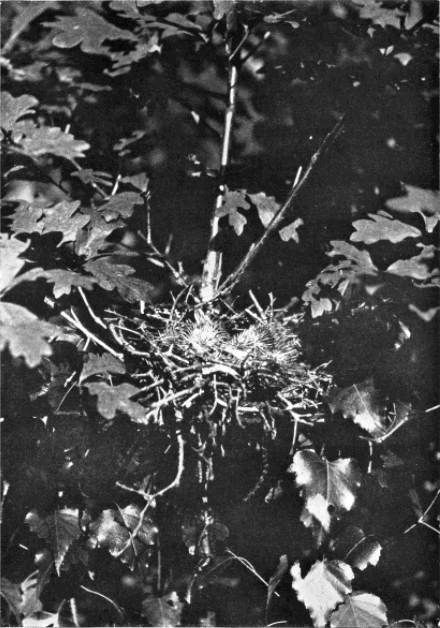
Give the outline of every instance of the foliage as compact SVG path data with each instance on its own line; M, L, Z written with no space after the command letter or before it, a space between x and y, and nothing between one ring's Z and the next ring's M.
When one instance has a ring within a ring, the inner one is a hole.
M429 464L440 456L430 423L438 406L429 385L431 333L438 316L438 250L439 196L436 177L413 165L421 144L433 147L427 115L438 92L432 71L439 11L429 3L370 0L331 3L205 1L9 2L3 9L1 124L4 228L1 236L0 341L4 395L2 483L3 535L2 620L10 626L153 625L312 625L316 627L434 625L433 576L423 561L439 532L434 513L440 491ZM326 267L321 252L333 259Z

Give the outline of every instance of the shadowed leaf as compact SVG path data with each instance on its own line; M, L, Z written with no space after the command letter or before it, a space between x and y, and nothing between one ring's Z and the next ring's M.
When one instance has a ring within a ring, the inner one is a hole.
M89 353L87 361L84 364L79 381L82 382L92 376L98 374L107 374L111 373L124 374L126 371L125 366L122 362L112 355L108 353L104 353L103 355L99 356L95 354Z
M333 546L334 555L353 567L363 570L370 564L374 566L378 563L382 547L378 542L374 536L364 534L363 530L355 526L350 526L339 534Z
M146 409L140 404L130 400L131 397L140 392L140 390L131 384L125 383L113 387L103 382L98 383L91 383L85 384L91 395L98 395L98 410L103 417L110 420L116 416L117 411L125 413L135 422L143 422L146 414Z
M177 593L173 592L160 598L154 597L150 597L143 601L142 606L142 615L146 618L150 625L160 627L172 627L179 626L180 624L183 605L179 600Z
M331 614L330 623L331 628L381 628L388 623L386 605L376 596L368 593L356 592L348 596L338 609Z

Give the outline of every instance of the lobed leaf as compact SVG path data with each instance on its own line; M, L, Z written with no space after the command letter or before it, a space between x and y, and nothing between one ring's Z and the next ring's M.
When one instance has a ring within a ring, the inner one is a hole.
M42 126L40 127L30 128L24 138L20 140L20 145L24 154L33 157L38 157L46 154L50 154L70 160L72 160L85 157L84 152L90 148L89 144L81 140L76 140L72 134L64 132L60 127L54 127Z
M291 569L291 573L293 580L292 587L296 591L298 599L303 603L309 611L315 628L324 628L328 621L332 610L345 599L346 595L352 592L351 581L354 577L351 567L344 562L335 560L331 561L316 561L306 576L302 579L299 561L295 563ZM352 628L352 624L346 625Z
M104 258L101 258L89 261L83 267L95 277L99 284L104 290L109 290L117 289L121 296L126 300L130 302L134 302L143 301L150 302L154 294L155 290L153 285L141 279L135 278L128 276L135 272L133 268L127 265L119 264L114 264Z
M246 199L246 194L241 190L231 191L227 190L223 197L223 205L216 210L216 216L221 217L228 215L229 219L229 223L234 229L237 235L241 235L248 220L237 210L240 208L247 210L250 206Z
M440 218L440 195L439 191L428 190L409 185L403 185L407 194L408 195L391 199L386 202L387 207L395 211L407 213L419 213L423 218L427 232L432 233Z
M172 627L179 626L181 621L181 616L183 605L179 600L177 593L173 591L167 595L160 597L149 597L142 602L142 614L147 620L150 625L158 627Z
M132 192L123 192L114 196L113 196L105 203L98 208L98 210L102 215L105 221L109 222L118 218L121 217L125 219L129 218L133 213L135 205L139 205L145 203L140 193Z
M397 243L402 241L408 237L419 237L422 235L420 230L412 226L393 219L392 216L383 211L376 214L368 214L372 220L357 220L352 224L357 231L350 236L350 241L363 242L367 244L371 244L383 240L387 240L393 243Z
M127 383L121 384L117 386L110 386L103 382L98 383L91 383L85 384L91 394L98 396L98 410L103 417L110 420L116 416L117 410L126 414L134 421L142 423L145 420L146 410L142 405L136 402L130 401L130 398L139 393L139 389L132 385Z
M19 257L29 246L29 242L23 242L14 238L10 238L7 234L0 234L0 264L1 268L0 281L0 294L7 289L11 284L14 278L19 272L25 264L25 260Z
M87 354L87 360L84 364L79 381L82 382L94 375L103 374L107 375L111 373L121 374L125 374L126 370L125 365L115 357L109 353L105 353L100 356L92 353Z
M2 92L0 98L0 122L1 128L7 131L13 131L16 122L25 116L36 113L34 107L38 104L38 100L32 96L28 94L23 95L16 98L12 96L9 92Z
M91 290L96 282L96 280L92 277L85 276L71 271L59 269L55 269L53 270L45 271L45 277L49 283L54 283L53 292L56 299L57 299L66 294L70 294L72 287L80 287Z

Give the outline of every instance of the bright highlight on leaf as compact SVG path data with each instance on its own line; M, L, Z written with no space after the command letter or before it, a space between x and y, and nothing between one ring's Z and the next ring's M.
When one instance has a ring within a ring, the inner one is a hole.
M299 562L295 563L291 569L291 573L293 580L292 586L296 593L298 598L306 607L309 611L315 628L322 628L327 624L332 610L345 599L346 595L352 591L351 580L355 577L350 566L343 562L335 560L331 561L316 561L305 577L301 577L301 570Z

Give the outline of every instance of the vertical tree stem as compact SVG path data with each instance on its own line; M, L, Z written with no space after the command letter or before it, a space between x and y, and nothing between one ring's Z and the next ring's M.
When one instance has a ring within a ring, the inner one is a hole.
M210 243L204 265L202 277L202 283L200 291L200 298L204 303L213 299L216 293L221 272L221 262L222 258L221 253L217 248L215 239L219 232L219 218L217 214L218 209L222 206L225 189L223 184L216 199L215 207L211 221ZM229 155L232 136L232 130L236 104L237 83L238 73L236 65L233 64L230 57L230 45L228 42L226 48L229 59L228 86L228 103L225 114L224 131L222 147L220 175L220 180L223 180L226 169L229 162Z

